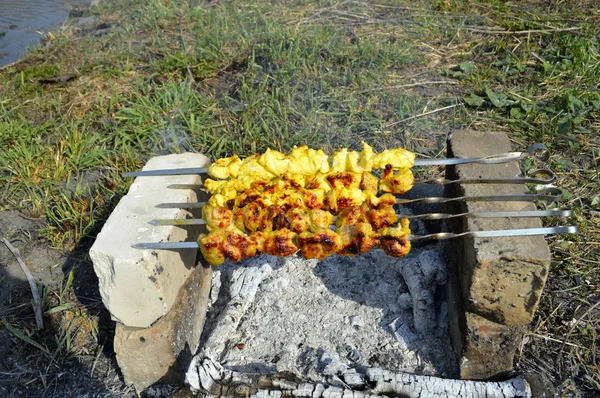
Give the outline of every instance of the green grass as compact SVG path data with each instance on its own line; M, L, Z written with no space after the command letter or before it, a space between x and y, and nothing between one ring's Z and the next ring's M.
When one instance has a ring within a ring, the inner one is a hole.
M444 156L445 135L454 128L506 131L518 150L534 142L544 142L553 154L548 166L558 173L558 183L571 194L567 204L577 212L571 221L580 225L583 233L550 239L557 264L552 266L550 284L556 290L576 288L561 313L553 313L554 293L545 293L533 329L537 335L564 337L569 330L568 324L598 300L599 269L600 155L600 13L594 1L521 2L453 0L416 2L300 1L234 1L218 3L148 0L103 2L95 12L109 29L101 34L67 28L46 47L40 47L15 66L0 70L0 210L13 209L48 220L43 234L55 247L71 249L85 236L96 231L130 183L121 173L139 168L152 155L199 150L214 159L235 153L245 155L273 148L284 150L306 143L329 151L342 146L357 148L364 139L377 149L402 145L425 157ZM567 388L570 378L581 391L600 391L599 368L591 352L596 336L585 327L568 335L581 349L574 349L560 367L547 372L556 385ZM536 368L530 361L536 346L554 361L561 346L554 343L527 346L519 367ZM48 84L39 80L66 74L76 75L67 83ZM594 312L586 315L587 325L592 325Z

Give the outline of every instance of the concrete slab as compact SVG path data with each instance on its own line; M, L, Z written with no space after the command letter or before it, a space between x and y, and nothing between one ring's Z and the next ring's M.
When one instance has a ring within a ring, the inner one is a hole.
M197 255L197 250L161 251L133 249L131 245L138 242L194 241L199 233L198 227L153 226L148 224L149 220L169 218L182 219L192 216L188 211L177 209L160 209L155 207L158 203L169 202L189 202L198 200L196 192L190 190L168 189L168 184L179 183L195 184L201 182L200 176L194 175L176 176L137 177L126 196L122 198L102 229L90 251L90 256L99 279L100 289L104 304L114 319L127 326L136 327L148 327L170 310L179 290L192 271ZM154 157L147 162L144 170L193 167L204 167L210 164L210 160L202 154L186 153Z

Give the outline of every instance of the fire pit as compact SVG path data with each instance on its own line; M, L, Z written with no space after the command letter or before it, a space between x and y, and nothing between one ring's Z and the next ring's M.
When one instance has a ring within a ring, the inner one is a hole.
M389 391L398 392L400 379L414 384L424 382L426 376L475 379L498 378L512 371L514 352L523 329L531 320L547 275L549 253L541 234L575 232L573 227L540 228L539 216L569 216L568 210L537 211L531 201L539 199L555 200L559 193L555 188L529 195L523 182L549 182L548 176L519 177L519 167L488 156L511 150L507 138L499 133L455 132L450 141L450 154L457 158L484 157L483 163L448 161L447 181L433 181L444 185L420 184L398 200L405 205L397 211L411 221L411 253L397 260L376 249L356 257L328 256L320 261L293 257L258 256L240 263L227 262L213 271L200 265L193 272L184 257L196 247L197 232L185 228L203 223L185 210L200 207L193 204L205 200L180 189L178 200L155 200L153 208L165 209L169 214L146 208L133 210L130 215L139 215L144 224L151 220L158 227L135 226L139 238L122 243L145 249L127 262L128 276L137 273L149 281L143 292L118 293L122 259L108 251L104 229L90 253L99 276L105 304L119 323L114 345L125 379L142 389L156 381L176 381L184 371L188 385L214 394L244 385L252 394L262 390L288 391L297 396L302 385L381 394L382 383L398 384ZM128 313L119 308L118 300L145 301L145 297L163 303L152 311L137 310L135 304ZM165 177L163 171L160 180L198 186L199 180L182 181L180 177ZM183 276L187 281L177 293L168 283ZM174 268L162 253L174 253L178 259ZM527 391L526 383L508 384L517 391ZM449 391L457 386L445 380L440 388ZM260 384L260 375L270 378L271 384ZM465 388L482 388L483 384L461 384ZM435 239L454 238L450 246ZM156 177L141 177L139 186ZM151 365L136 366L141 360ZM523 239L509 236L532 235ZM135 311L147 313L138 317ZM429 220L446 219L443 223Z

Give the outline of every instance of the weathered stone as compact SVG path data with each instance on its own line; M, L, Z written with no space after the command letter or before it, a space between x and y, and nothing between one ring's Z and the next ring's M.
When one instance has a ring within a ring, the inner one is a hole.
M169 311L181 286L190 274L196 259L197 250L189 249L174 251L158 251L133 249L131 245L138 242L184 241L195 240L199 233L198 228L169 226L152 226L147 223L153 219L184 219L192 213L179 209L164 209L156 208L157 204L165 202L181 202L198 201L195 191L166 188L170 183L201 183L199 175L137 177L126 196L121 199L100 233L89 252L99 279L100 291L104 304L114 319L127 326L140 327L147 327ZM174 155L161 156L150 159L143 170L208 166L210 160L202 154L187 153Z
M521 343L522 332L520 328L503 325L490 321L476 314L466 312L466 333L464 337L464 347L459 365L461 379L471 379L475 380L482 379L496 378L508 375L513 369L513 361L517 346Z
M198 265L180 290L175 302L169 313L149 328L135 328L117 324L114 342L114 347L118 363L121 369L126 384L133 385L140 391L155 383L177 383L183 381L182 369L187 369L192 356L198 348L205 321L211 284L212 268Z
M550 252L547 244L542 236L524 237L476 238L466 237L459 242L459 256L458 269L463 298L468 310L485 316L507 325L524 325L531 322L547 277L550 260ZM462 158L484 156L511 151L510 143L505 134L493 132L457 131L452 133L449 143L450 156ZM454 172L450 171L450 176L454 178L481 178L516 177L520 175L520 170L517 162L496 165L470 164L456 166ZM498 218L492 219L470 218L462 221L462 225L453 226L466 231L530 228L538 228L542 226L538 218ZM465 196L519 194L528 192L525 184L463 184L449 189L449 196ZM488 201L459 202L457 212L490 211L535 210L535 204L526 202Z

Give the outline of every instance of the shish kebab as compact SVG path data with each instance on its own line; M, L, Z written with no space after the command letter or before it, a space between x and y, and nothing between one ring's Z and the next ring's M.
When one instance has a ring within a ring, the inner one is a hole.
M545 145L541 143L535 143L530 146L526 152L513 152L503 153L477 158L457 158L435 159L415 159L413 154L413 161L412 166L416 167L423 166L443 166L465 164L469 163L492 164L500 164L528 158L533 158L539 161L544 162L549 159L549 154ZM123 173L125 177L163 176L168 175L180 175L207 174L207 168L194 168L162 169L164 170L148 170Z
M221 264L225 258L237 261L261 252L285 256L301 251L306 258L323 258L334 253L352 255L363 253L377 246L381 247L387 254L398 257L406 255L410 249L410 241L420 237L411 236L407 218L400 220L399 227L393 227L398 218L391 206L396 203L395 197L389 193L377 198L377 191L403 193L412 187L413 179L410 168L414 163L414 154L400 148L375 154L366 143L361 153L338 150L330 159L322 152L303 147L295 148L289 158L279 152L269 150L260 156L256 155L243 161L236 156L219 160L209 167L208 174L218 178L234 177L228 182L207 180L205 185L213 195L213 203L205 206L202 211L210 233L201 235L197 244L211 264ZM303 190L305 186L304 199L292 192L279 196L280 202L269 200L293 187ZM338 234L329 229L333 218L330 212L322 210L324 206L338 216L336 222ZM384 170L381 182L369 172L374 168ZM535 155L540 145L531 147L528 155L519 154L516 158ZM485 231L493 236L503 232L513 235L514 231ZM297 206L304 202L310 209L310 215ZM436 234L438 239L459 236L455 234ZM491 163L499 163L496 156L484 158ZM154 248L174 248L172 245L150 245ZM536 233L552 233L547 229L536 229ZM532 234L534 230L521 230L519 234ZM261 197L262 190L262 199L268 201L259 205L256 201ZM148 248L147 244L138 244L133 247ZM250 213L244 209L247 205L253 209ZM393 169L400 170L394 177ZM232 211L236 207L236 217Z

